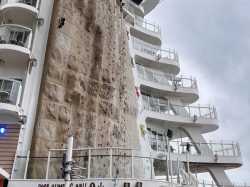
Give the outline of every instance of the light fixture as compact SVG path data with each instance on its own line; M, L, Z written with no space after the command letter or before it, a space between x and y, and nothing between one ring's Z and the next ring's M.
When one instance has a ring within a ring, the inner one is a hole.
M197 115L194 115L194 117L193 121L196 122L198 118L197 119Z
M6 132L6 127L4 126L0 126L0 135L4 135Z
M215 157L215 161L219 160L218 155L216 152Z
M39 17L37 20L38 24L38 26L43 26L44 24L44 19Z
M29 62L32 67L36 67L37 65L37 59L33 57L29 59Z
M23 125L25 125L27 121L27 116L25 115L20 115L19 118L20 116L20 121L19 122Z

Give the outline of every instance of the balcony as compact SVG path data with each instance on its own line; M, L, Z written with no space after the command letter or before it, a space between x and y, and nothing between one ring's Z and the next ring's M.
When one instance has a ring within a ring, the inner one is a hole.
M218 122L217 115L215 107L208 105L204 105L192 106L187 104L183 104L179 103L175 104L172 103L168 100L159 99L142 95L143 105L145 110L146 121L154 124L163 125L170 125L170 123L172 127L179 127L187 125L188 126L194 126L201 127L201 134L206 133L214 131L218 129Z
M134 27L131 27L130 30L131 35L135 37L148 43L155 44L153 45L161 46L162 43L161 38L161 30L159 26L160 25L154 24L156 23L148 20L147 20L135 15L135 23Z
M14 80L2 78L0 78L0 124L19 124L20 119L20 115L23 115L23 111L22 110L18 105L20 100L22 87L21 84L21 82Z
M137 15L141 17L144 17L144 9L143 5L145 4L141 3L142 4L138 5L132 1L130 0L128 0L129 4L133 6L134 11L133 11L135 15Z
M134 49L135 61L140 63L144 66L153 69L161 69L162 71L176 75L180 72L180 67L179 63L178 54L174 51L169 50L171 49L165 49L161 47L153 45L138 39L134 37L132 37L133 47Z
M152 94L153 95L159 95L178 96L183 103L192 103L198 100L199 98L199 94L196 79L192 77L184 76L177 77L171 74L156 70L147 68L137 64L136 67L137 67L138 77L143 80L141 80L140 83L141 84L140 89Z
M2 13L5 23L11 23L25 26L31 28L33 23L37 20L38 16L38 8L39 10L40 2L42 0L2 0L0 9Z
M2 60L6 63L10 62L14 62L25 63L26 66L28 64L27 63L30 58L30 49L32 37L32 33L31 29L22 26L14 25L1 25L0 28L0 54L1 60Z
M239 144L237 142L229 141L228 142L224 141L217 141L197 142L191 143L190 140L186 141L182 141L178 139L176 140L170 141L170 150L172 154L172 157L179 159L181 161L185 162L187 158L186 157L186 145L188 142L191 146L188 154L188 158L189 162L204 164L204 163L217 164L225 164L225 167L228 163L232 167L239 167L242 163L240 148ZM154 151L163 152L167 152L168 146L167 139L163 137L159 139L155 138L153 134L150 134L149 143L151 147ZM215 154L217 154L217 160L215 160Z

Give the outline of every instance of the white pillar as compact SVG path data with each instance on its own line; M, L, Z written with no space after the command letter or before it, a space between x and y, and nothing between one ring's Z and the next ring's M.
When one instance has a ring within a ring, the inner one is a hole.
M67 163L68 163L66 167L66 171L71 171L71 167L72 167L71 163L68 162L72 162L72 157L73 141L73 136L69 136L68 139L68 143L67 158ZM70 173L67 173L65 179L65 187L70 187L70 182L71 180Z

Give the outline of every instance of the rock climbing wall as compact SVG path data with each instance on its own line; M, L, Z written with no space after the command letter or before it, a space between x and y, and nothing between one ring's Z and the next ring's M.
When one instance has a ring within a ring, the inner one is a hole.
M128 39L122 16L120 9L115 0L55 0L47 50L41 87L31 150L31 156L42 155L47 156L49 150L67 148L67 138L70 134L74 136L74 148L101 147L114 147L131 148L136 150L140 150L138 127L136 121L138 112L132 68L128 46ZM44 178L47 163L47 159L31 159L29 166L29 178ZM107 174L107 170L106 166L109 166L109 157L96 157L91 160L92 168L98 168L91 170L91 176L105 177ZM50 178L61 178L60 170L61 166L61 158L52 158L50 168ZM116 162L114 159L114 166L119 164L126 168L120 175L131 175L127 172L131 170L131 160L119 158ZM57 25L60 17L66 18L65 25L59 30ZM86 164L86 159L78 159L78 165ZM73 154L79 156L89 154L86 152L77 152ZM53 154L58 157L62 157L62 152ZM116 155L130 153L120 153L117 151ZM106 149L105 154L109 152Z

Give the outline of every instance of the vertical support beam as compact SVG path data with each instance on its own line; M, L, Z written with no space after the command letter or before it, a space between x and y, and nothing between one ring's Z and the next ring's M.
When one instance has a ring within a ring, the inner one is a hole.
M88 164L88 179L90 179L90 170L91 156L91 149L89 149L88 152L89 157Z
M16 151L13 165L12 169L11 178L12 179L13 179L15 166L17 157L17 151Z
M67 171L71 171L71 169L72 165L68 163L73 161L72 158L73 142L73 136L69 136L68 139L68 146L67 155L67 159L68 165L67 163L66 169ZM71 179L70 173L67 173L65 179L65 187L70 187L70 183Z
M169 164L168 160L168 156L166 154L166 181L169 181L169 165L168 162ZM168 143L168 142L167 141L167 143Z
M179 163L179 159L177 159L177 183L181 184L180 183L180 168L178 167L180 167Z
M28 151L26 163L25 168L24 179L26 179L27 174L27 170L29 161L30 151Z
M51 151L49 151L48 156L47 164L46 173L46 181L48 179L49 167L50 163Z
M132 161L131 162L132 168L132 179L134 179L134 151L132 149L131 155L132 159L131 157Z
M150 152L151 166L151 179L153 179L153 159L152 152Z
M170 145L170 141L168 137L168 146L169 160L170 167L171 181L171 187L173 187L173 174L172 165L171 154Z
M110 178L112 178L112 157L113 151L111 147L110 152Z

